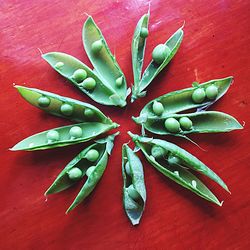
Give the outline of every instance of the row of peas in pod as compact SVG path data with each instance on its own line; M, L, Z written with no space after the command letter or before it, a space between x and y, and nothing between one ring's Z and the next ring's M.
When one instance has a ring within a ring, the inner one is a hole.
M141 111L139 117L132 117L134 121L142 126L142 136L128 132L136 146L133 151L126 143L122 147L123 207L133 226L139 223L145 208L146 198L146 189L142 164L136 153L140 149L147 161L157 170L167 177L205 199L218 205L223 205L217 198L190 170L204 174L229 192L228 188L221 178L197 158L178 146L167 141L146 137L144 129L156 134L182 136L191 133L203 133L226 132L242 128L238 121L230 115L221 112L205 110L225 94L232 82L232 77L213 80L200 84L194 83L192 87L168 93L149 102ZM100 30L90 15L84 24L82 32L82 38L85 50L94 68L93 70L77 59L67 54L59 52L52 52L41 55L55 70L80 90L96 102L104 105L124 107L130 91L127 87L125 77L115 58L112 54ZM75 124L51 129L31 136L16 144L11 150L40 150L66 146L91 140L108 131L119 126L93 105L73 99L38 89L15 86L24 99L34 106L50 114L71 120ZM92 192L104 173L114 144L116 133L95 141L90 146L86 147L73 159L68 163L45 193L45 196L63 191L81 180L86 176L88 178L66 212L67 213L76 207ZM149 12L142 16L136 26L132 41L132 61L134 80L132 91L131 102L146 95L145 89L171 60L178 50L183 38L183 27L177 30L165 43L155 46L152 52L152 60L142 74L146 40L149 34L148 26L149 20ZM197 110L193 113L184 113L193 109Z

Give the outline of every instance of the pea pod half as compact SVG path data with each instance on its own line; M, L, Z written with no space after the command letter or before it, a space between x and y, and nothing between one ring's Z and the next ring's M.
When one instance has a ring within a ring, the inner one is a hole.
M108 124L112 124L112 120L104 115L99 109L94 106L90 104L73 99L55 94L50 92L44 91L38 89L25 87L16 85L15 86L24 99L30 103L30 104L56 116L62 117L73 121L80 122L87 121L100 122Z
M74 57L64 53L58 52L52 52L41 55L56 71L68 80L75 86L80 90L87 95L92 99L98 103L105 105L115 106L119 106L123 107L127 104L119 97L114 89L104 83L97 74L86 65Z
M124 144L122 150L122 167L123 183L124 181L123 188L123 205L126 213L128 217L133 225L139 224L141 217L145 207L146 197L146 192L144 180L143 167L140 159L136 156L135 152L131 150L127 144Z
M186 168L196 171L207 176L216 182L227 191L229 192L228 188L221 178L197 158L183 149L172 143L162 140L138 136L129 132L129 134L137 146L140 148L147 159L157 170L174 181L205 199L214 203L221 206L222 204L208 188L194 175Z
M200 84L193 84L193 87L171 92L161 96L151 101L144 106L140 113L140 117L141 121L145 120L147 118L157 118L166 116L170 114L181 112L192 109L198 109L198 111L204 109L208 107L221 98L227 91L233 81L233 77L227 77L227 78L211 80L207 82ZM206 90L214 86L217 90L217 94L213 99L209 99L205 96L202 102L198 103L194 101L192 97L194 92L198 89L202 89L206 95Z
M112 90L113 94L110 98L112 102L117 102L117 105L122 107L126 105L127 90L127 86L125 76L119 66L115 58L112 54L100 30L90 15L85 22L83 28L82 34L82 38L84 45L84 47L89 59L94 67L95 71L104 84L110 89Z
M243 128L239 122L233 117L227 114L221 112L213 111L207 111L203 112L200 112L184 114L171 114L163 116L157 117L149 117L142 121L140 118L133 118L135 122L143 126L147 130L153 133L161 135L166 135L170 134L172 135L179 136L188 134L193 133L211 133L228 132L234 130Z
M17 143L13 148L9 149L13 151L21 150L25 150L29 151L49 149L58 147L62 147L88 141L114 128L118 127L118 124L114 123L108 124L96 122L83 122L85 123L80 123L72 125L60 127L45 131L31 136Z
M71 161L67 165L58 176L52 184L45 193L45 195L48 195L60 192L70 187L78 182L86 175L87 179L80 191L71 205L66 212L67 213L69 212L82 202L94 189L97 184L100 180L106 168L108 160L108 157L111 153L114 143L114 137L119 134L117 133L107 137L103 139L98 140L93 144L86 148L81 152Z
M132 55L132 61L134 80L134 84L132 88L132 93L137 93L139 90L139 84L141 77L142 70L144 58L145 49L146 45L146 39L148 35L148 34L148 33L149 11L148 13L142 16L136 26L133 37L131 49Z
M166 44L161 44L155 47L152 54L153 59L149 64L145 70L140 81L138 85L140 87L136 88L132 88L132 92L133 90L131 99L132 103L135 99L137 99L146 95L146 91L145 90L146 88L162 70L171 60L174 56L178 50L183 39L184 31L183 33L183 28L179 28L165 43Z

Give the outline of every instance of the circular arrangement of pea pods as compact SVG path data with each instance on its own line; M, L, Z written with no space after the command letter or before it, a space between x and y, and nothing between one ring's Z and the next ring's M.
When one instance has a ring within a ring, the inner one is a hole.
M203 163L198 159L194 156L183 149L174 144L167 141L140 136L132 133L128 132L131 137L137 146L142 151L146 158L156 169L167 177L193 192L205 199L214 203L221 206L222 204L208 188L194 175L187 169L190 169L196 171L208 177L213 180L217 183L227 191L230 192L227 186L222 179ZM158 159L152 156L151 150L154 145L158 146L164 150L168 156L175 157L181 161L175 164L169 164L169 162L165 155Z
M97 75L95 71L92 70L86 65L74 57L64 53L58 52L52 52L41 55L56 71L72 83L76 87L96 102L104 105L115 106L119 106L123 107L127 104L117 95L116 90L108 85L100 79L99 75ZM73 77L74 71L81 69L86 71L88 77L95 80L96 84L95 88L92 90L88 90L84 88L82 82L78 83ZM57 67L58 63L62 63L62 67Z
M41 109L48 113L74 121L78 122L89 121L102 122L100 123L112 124L112 120L103 114L99 109L92 105L88 103L82 102L77 100L62 96L49 92L33 88L29 88L21 86L15 85L15 86L22 97L32 105ZM61 107L66 104L72 107L72 113L65 115ZM46 105L38 103L41 98L46 98L50 101Z
M143 166L140 160L133 150L125 143L122 148L122 164L123 186L123 205L126 213L129 219L133 225L139 224L142 215L145 207L146 197L146 190L144 180Z
M148 13L142 16L138 22L134 32L131 49L132 55L133 77L134 75L134 84L132 88L132 99L134 102L134 93L138 93L139 91L139 84L141 77L144 58L146 44L146 40L147 36L143 35L145 32L145 30L148 31L148 27L149 17L150 13L148 11Z
M115 58L112 54L103 36L101 31L96 24L90 15L85 22L83 27L82 36L84 47L89 59L94 67L95 71L104 84L113 90L114 94L109 98L117 105L123 108L126 104L126 98L128 93L126 81L125 77ZM99 44L96 47L95 44Z
M143 74L139 82L137 81L138 79L137 74L134 78L134 85L132 88L132 93L131 102L146 95L146 91L145 90L148 86L154 79L168 64L174 56L178 50L183 39L184 34L183 29L183 27L182 27L176 31L165 43L164 45L168 50L169 51L164 60L160 63L156 63L155 59L151 61L143 73ZM138 69L135 71L141 71L141 64L137 62L137 61L141 60L143 63L144 47L142 46L134 46L134 45L139 38L136 36L137 32L137 29L141 29L142 25L141 24L141 20L140 20L136 27L135 35L133 38L132 47L132 51L134 51L135 55L138 58L132 57L133 68ZM139 52L135 52L136 50Z
M87 175L87 179L79 192L73 202L67 210L66 213L70 212L72 210L82 202L83 202L85 198L91 194L97 184L100 180L106 168L108 161L108 157L111 153L114 143L114 138L120 133L116 133L105 138L95 141L95 143L89 146L82 151L72 160L68 163L45 193L45 196L56 193L58 193L70 187L83 179L84 176ZM80 170L81 175L75 180L70 178L69 174L71 170L76 168ZM88 154L91 150L95 150L99 153L99 157L93 161L88 160Z

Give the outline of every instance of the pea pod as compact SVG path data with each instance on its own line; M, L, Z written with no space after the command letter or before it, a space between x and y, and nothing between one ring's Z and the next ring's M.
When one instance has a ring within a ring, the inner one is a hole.
M182 27L176 31L165 43L165 44L158 45L154 50L152 54L153 58L154 58L149 64L145 70L140 81L138 85L140 87L138 88L134 88L132 93L132 97L131 101L133 101L138 98L142 97L146 95L146 91L145 90L146 88L162 70L164 68L165 68L174 56L178 50L183 39L184 32ZM162 57L163 56L160 61L156 61L158 56L158 55ZM157 53L157 57L153 55L155 50ZM159 48L159 46L163 47L165 48Z
M111 153L114 143L114 137L119 134L117 133L107 137L103 139L98 140L93 144L86 148L81 152L71 161L67 165L58 176L52 184L44 194L47 195L57 193L62 191L70 187L81 180L87 174L87 179L80 191L71 205L68 209L66 213L67 213L73 209L83 201L94 189L97 184L100 180L106 168L108 160L108 157ZM70 173L79 171L79 174L74 176ZM96 156L92 152L99 152Z
M146 192L144 180L143 167L140 159L136 156L135 152L130 149L128 145L124 144L122 151L122 167L123 183L124 181L123 188L123 205L126 213L128 217L133 225L139 224L141 217L145 207L146 197Z
M200 112L184 114L171 114L154 118L156 117L149 117L142 121L140 118L133 118L135 122L143 126L147 130L153 133L161 135L166 135L170 134L172 135L179 136L184 135L192 133L209 133L228 132L234 130L243 128L239 122L233 117L227 114L221 112L213 111L206 111L204 112ZM171 131L171 127L168 129L166 122L171 119L175 120L177 124L173 124L173 131ZM190 125L185 126L185 121L183 118L190 122Z
M149 11L148 13L142 16L137 24L133 37L131 49L132 53L132 61L134 80L134 84L132 88L132 93L137 93L139 88L139 84L141 77L142 69L143 65L144 55L146 44L146 39L148 35L148 34L148 33Z
M32 151L35 150L41 150L67 146L88 141L96 137L101 134L119 126L115 123L108 124L96 122L83 122L85 123L80 123L72 125L60 127L38 133L27 138L17 143L13 148L9 149L13 151L22 150Z
M119 97L118 97L115 91L111 88L102 82L99 76L86 65L74 57L64 53L58 52L52 52L41 55L56 71L68 80L75 86L80 90L87 95L92 99L98 103L105 105L115 106L119 106L123 107L127 104ZM83 70L86 75L81 78L76 74L78 70Z
M112 124L112 120L104 115L99 109L94 106L90 104L73 99L55 94L50 92L45 91L33 88L29 88L15 85L18 91L26 101L27 101L32 105L41 109L51 114L78 122L89 121L100 122L108 124ZM68 105L72 111L72 112L65 110L65 105Z
M227 191L229 192L227 185L223 181L222 179L203 163L194 156L189 153L183 149L172 143L162 140L138 136L129 132L129 134L132 138L136 145L140 148L147 159L157 170L172 180L193 192L205 199L214 203L221 206L222 205L211 191L194 175L186 168L193 170L205 175L210 178L216 182ZM153 152L152 148L157 146L166 153L156 157L157 156ZM152 155L153 153L155 157Z
M227 91L233 81L233 77L228 77L226 78L211 80L207 82L200 84L193 84L193 87L171 92L161 96L151 101L144 106L140 113L140 118L142 121L148 118L157 118L161 116L163 117L172 114L192 109L198 109L198 111L204 109L208 107L221 98ZM195 103L192 98L192 95L196 89L201 88L205 90L211 86L215 86L217 88L218 92L215 99L211 100L206 97L203 102L199 103Z
M100 30L90 15L85 22L83 27L82 36L84 47L89 59L94 67L95 71L104 84L110 89L114 92L112 97L111 95L111 100L117 100L120 107L126 106L127 88L125 76L119 66L115 58L112 54Z

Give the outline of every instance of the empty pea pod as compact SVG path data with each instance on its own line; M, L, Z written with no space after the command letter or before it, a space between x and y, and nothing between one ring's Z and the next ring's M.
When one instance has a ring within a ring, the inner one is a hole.
M184 32L183 31L183 27L179 29L163 44L160 44L155 47L152 53L152 60L144 71L137 88L133 88L132 91L132 100L142 97L146 95L146 91L145 90L148 86L154 79L167 65L171 60L174 56L178 50L183 39Z
M86 174L87 178L84 184L80 191L71 205L68 209L66 213L67 213L73 209L83 201L94 189L97 184L100 180L106 168L108 160L108 157L111 153L114 143L114 137L119 134L117 133L107 137L103 139L98 140L93 144L86 148L81 152L71 161L67 165L60 173L52 184L45 193L46 196L52 194L60 192L70 187L81 180ZM93 151L98 152L98 156L90 160L88 154Z
M90 104L73 99L55 94L50 92L44 91L38 89L25 87L16 85L15 86L22 97L32 105L41 109L51 114L68 119L72 121L80 122L87 121L100 122L108 124L112 124L112 120L104 115L99 109L94 106Z
M146 197L146 192L144 180L143 166L140 160L133 150L131 150L127 144L124 144L122 150L122 164L123 186L123 205L126 213L129 219L133 225L139 224L142 215L145 207Z
M99 135L104 133L114 128L118 128L118 124L114 123L108 124L97 122L85 122L72 125L60 127L38 133L27 138L26 138L18 143L13 147L9 150L15 151L20 150L34 151L32 150L41 150L67 146L80 143L91 140Z
M99 77L106 86L113 91L113 95L109 97L113 102L117 103L117 105L122 107L126 105L127 90L127 86L125 76L119 66L115 58L112 54L99 28L96 24L90 15L85 22L83 27L82 36L84 47L89 59L94 67L95 71Z
M80 90L87 95L92 99L98 103L105 105L115 106L119 106L123 107L127 104L118 96L115 90L103 82L97 74L86 65L74 57L64 53L58 52L52 52L41 55L56 71L68 80L75 86ZM56 66L60 63L60 67Z
M211 80L202 84L194 83L193 87L171 92L161 96L147 103L141 111L138 120L140 119L142 122L148 118L157 118L166 116L170 114L181 112L192 109L197 109L197 112L207 108L222 97L227 91L233 81L233 77L228 77L226 78ZM202 88L206 92L207 89L211 88L211 85L215 89L217 93L212 100L206 97L202 103L197 103L193 101L192 96L195 90Z
M137 146L140 148L147 159L155 168L163 174L179 184L207 200L217 204L218 205L222 205L211 191L194 175L187 169L190 169L196 171L208 177L213 180L217 183L227 191L229 192L228 188L221 178L197 158L183 149L172 143L162 140L144 137L139 136L128 132L131 137ZM161 155L159 153L157 158L152 155L153 147L157 147L161 148L165 153Z
M155 118L156 117L149 117L143 121L139 119L134 118L134 121L143 126L143 128L155 134L164 135L172 134L170 135L180 136L192 133L211 133L228 132L233 130L242 129L242 125L233 117L229 115L222 112L212 111L203 111L205 112L200 112L184 114L171 114Z
M132 53L132 64L133 68L134 84L132 88L132 93L138 93L139 91L139 84L141 77L144 58L145 49L146 45L146 39L148 35L148 34L148 33L149 11L148 13L142 16L138 22L135 29L132 41L131 51ZM132 94L131 100L132 102L134 101L134 97Z

